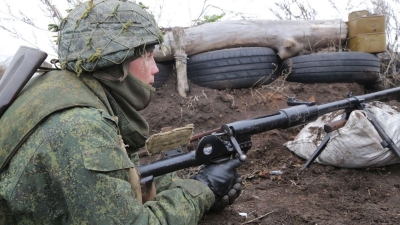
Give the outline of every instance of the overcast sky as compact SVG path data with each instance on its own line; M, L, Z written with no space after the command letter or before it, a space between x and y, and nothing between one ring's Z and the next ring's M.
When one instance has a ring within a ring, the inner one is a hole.
M137 0L150 7L149 11L153 13L161 27L175 27L173 26L187 27L191 25L192 21L198 18L201 12L205 1L208 6L205 15L218 15L223 13L223 10L228 13L223 19L240 19L242 15L248 19L276 19L269 9L273 7L275 2L279 2L279 0L211 0L204 1L202 0ZM11 23L13 28L19 31L29 43L25 41L11 37L7 32L0 30L1 39L0 48L0 58L6 56L12 56L17 50L22 45L32 46L36 45L41 49L47 52L55 59L56 53L50 48L49 44L53 37L57 33L47 32L47 25L54 22L45 17L44 13L40 7L41 3L39 0L0 0L0 18L12 18L22 12L33 19L34 23L39 25L39 29L27 25L21 22L15 21ZM347 16L346 5L339 3L346 3L348 0L336 0L340 13L332 8L327 0L309 0L311 6L316 9L318 13L315 19L340 19L347 20ZM53 0L57 7L64 16L66 16L65 10L67 7L66 0ZM362 0L351 0L356 8ZM8 4L13 12L12 15L6 14ZM363 5L354 9L361 10ZM240 15L235 17L236 14Z

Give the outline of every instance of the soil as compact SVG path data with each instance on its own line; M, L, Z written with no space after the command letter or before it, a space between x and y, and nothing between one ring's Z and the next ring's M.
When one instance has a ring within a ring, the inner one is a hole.
M304 125L285 129L276 129L252 136L253 148L247 152L248 160L237 171L245 178L243 192L236 202L221 212L205 214L198 224L336 224L399 224L400 218L400 165L395 165L378 168L352 169L345 169L313 163L309 168L302 171L299 169L306 161L293 153L283 146L285 142L293 140ZM306 101L315 101L318 105L338 100L344 99L349 92L358 95L368 93L367 87L353 83L315 84L307 84L283 82L279 80L263 87L248 89L224 90L220 91L197 86L189 82L190 92L186 98L181 97L176 90L176 77L171 76L166 84L158 88L151 104L142 113L150 125L152 134L157 133L164 127L179 127L189 124L194 124L194 133L197 134L217 128L224 124L245 119L273 114L280 109L288 107L286 103L287 97L295 97L299 100ZM269 175L270 170L281 170L283 175ZM399 106L397 98L386 103ZM184 170L178 173L182 176L187 176L188 172ZM195 148L196 142L188 146L189 150ZM247 218L238 214L247 212ZM149 160L149 157L142 157L143 161Z

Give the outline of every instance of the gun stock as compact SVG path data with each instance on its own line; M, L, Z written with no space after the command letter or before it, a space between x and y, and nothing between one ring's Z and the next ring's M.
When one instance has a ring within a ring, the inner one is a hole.
M5 72L0 80L0 118L15 99L19 93L36 71L39 66L43 63L47 56L47 53L39 50L24 46L21 46L13 57L10 63Z

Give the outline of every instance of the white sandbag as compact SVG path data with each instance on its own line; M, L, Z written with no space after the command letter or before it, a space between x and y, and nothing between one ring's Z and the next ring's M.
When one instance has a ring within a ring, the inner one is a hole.
M330 140L325 148L315 161L322 164L345 168L356 168L379 167L397 163L400 162L394 154L387 148L383 148L381 144L382 140L374 127L367 118L366 112L354 109L344 127L332 132ZM284 144L290 151L307 160L316 149L327 133L323 130L324 124L341 118L340 112L334 112L322 116L315 121L308 124L301 130L295 139ZM391 138L398 148L400 147L400 115L398 111L390 106L380 102L367 103L367 107L372 113L388 136Z

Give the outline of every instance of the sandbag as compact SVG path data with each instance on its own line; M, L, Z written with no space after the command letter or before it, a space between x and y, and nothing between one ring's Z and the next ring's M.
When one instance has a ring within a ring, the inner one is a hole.
M366 113L362 110L354 110L350 115L349 119L343 127L333 132L330 139L325 148L315 161L322 164L327 165L344 168L357 168L380 167L398 163L400 162L394 154L387 148L383 148L381 144L382 140L374 127L368 119ZM320 117L314 122L307 124L299 133L295 139L284 144L288 149L304 159L308 159L320 144L327 133L323 130L324 124L340 119L343 111L330 113ZM399 149L400 146L400 114L395 108L380 102L367 103L367 107L371 112L389 137L390 137Z

